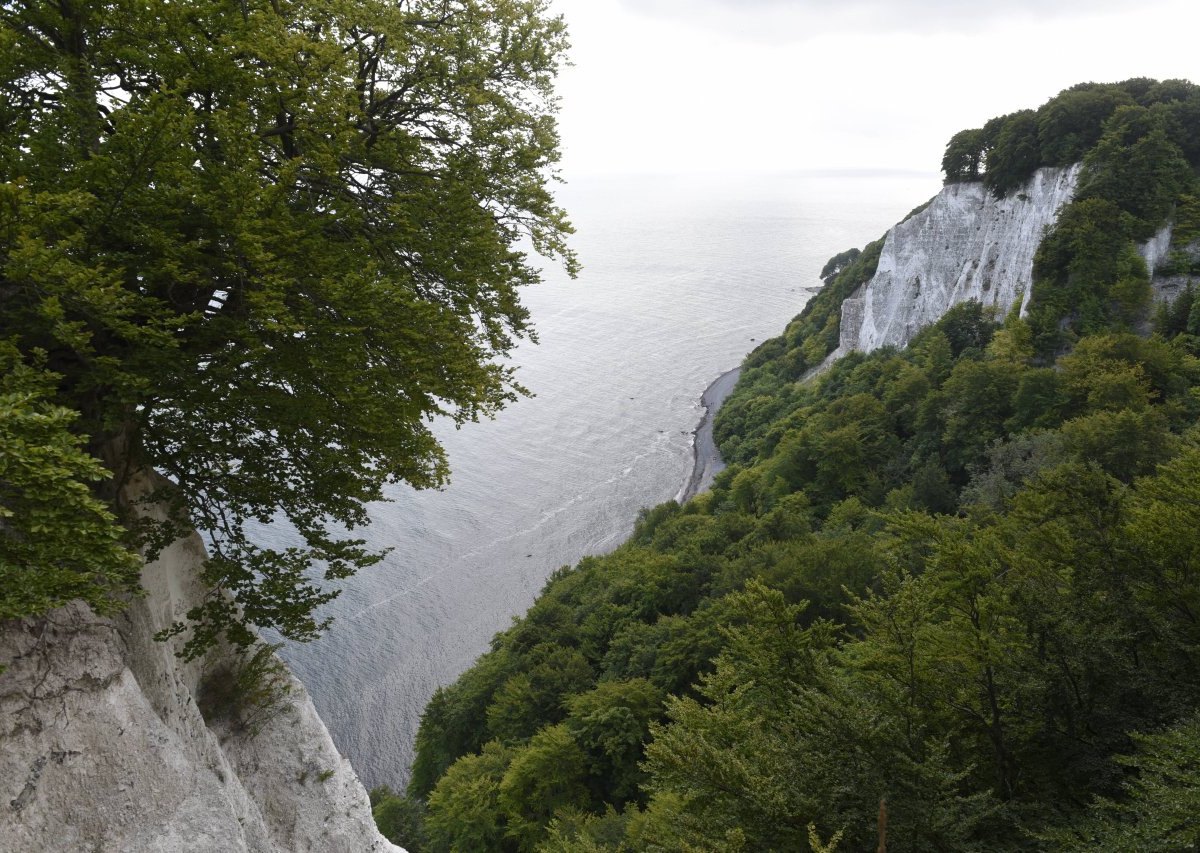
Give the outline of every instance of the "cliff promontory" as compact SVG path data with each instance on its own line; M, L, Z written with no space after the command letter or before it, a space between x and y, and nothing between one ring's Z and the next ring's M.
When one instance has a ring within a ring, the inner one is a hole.
M377 834L366 793L346 759L340 757L304 688L272 657L260 655L260 685L246 682L246 655L222 646L189 663L175 656L183 642L158 642L151 638L196 605L207 590L199 580L205 553L199 537L193 534L174 543L141 571L144 593L116 618L99 617L79 601L42 616L3 623L0 636L0 765L7 771L0 775L0 851L169 853L296 853L381 853L399 850Z
M9 3L0 17L0 591L0 847L3 851L384 851L362 788L332 745L304 691L262 644L257 632L299 643L320 637L340 581L384 559L351 532L366 525L386 486L438 487L447 481L449 463L430 424L442 416L458 425L492 415L523 392L506 358L532 331L520 290L543 276L527 247L575 272L570 223L552 193L559 153L554 82L568 47L564 21L543 2L384 0L186 3L151 0L137 3ZM270 521L296 534L281 548L259 542L252 526ZM146 470L160 473L152 498L136 480ZM153 509L140 518L131 489Z
M903 347L922 329L937 321L953 306L970 300L995 309L998 316L1005 316L1018 299L1026 303L1031 295L1033 259L1045 230L1054 223L1059 209L1073 197L1080 176L1080 166L1041 169L1015 193L997 199L980 181L948 184L926 207L892 228L885 238L875 275L842 303L838 356L851 351L869 352L882 346Z

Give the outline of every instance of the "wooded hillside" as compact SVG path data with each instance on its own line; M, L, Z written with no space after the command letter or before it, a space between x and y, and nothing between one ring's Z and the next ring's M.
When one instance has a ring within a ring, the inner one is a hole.
M954 137L947 149L947 180L984 179L997 193L1011 191L1040 164L1084 161L1081 188L1037 253L1029 316L992 317L973 302L956 307L904 349L847 355L810 383L797 381L837 346L839 303L873 273L879 243L831 259L824 288L787 329L748 357L738 389L717 417L717 435L729 466L707 495L646 510L625 546L556 573L537 601L456 684L437 693L425 713L408 797L377 793L380 825L416 850L789 850L874 849L882 832L890 851L1047 849L1180 850L1200 841L1200 777L1200 425L1200 309L1189 287L1173 304L1155 308L1137 244L1169 220L1176 224L1170 272L1196 273L1200 89L1186 82L1134 81L1069 89L1042 107Z

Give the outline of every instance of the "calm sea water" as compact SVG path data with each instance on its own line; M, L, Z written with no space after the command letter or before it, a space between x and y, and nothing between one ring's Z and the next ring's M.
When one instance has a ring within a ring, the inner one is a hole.
M585 269L574 283L552 268L543 286L525 292L541 341L518 349L519 380L537 396L517 402L491 422L438 430L453 467L453 482L440 493L393 488L390 502L373 507L369 544L394 549L385 563L350 580L328 611L336 620L330 632L316 643L286 646L284 655L310 691L336 742L368 786L406 784L419 717L434 689L451 682L485 650L491 637L527 608L553 569L614 548L628 535L639 509L676 497L690 474L692 432L701 416L700 395L712 380L739 363L758 341L778 334L809 298L824 260L840 250L867 243L938 189L936 176L882 175L633 178L576 181L559 193L578 230L573 242ZM282 529L264 529L259 538L279 545L288 538Z

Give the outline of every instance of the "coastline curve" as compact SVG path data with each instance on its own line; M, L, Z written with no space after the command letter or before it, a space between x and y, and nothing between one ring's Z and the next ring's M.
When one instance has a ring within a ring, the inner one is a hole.
M709 488L714 478L725 466L713 437L713 422L716 412L733 391L741 372L740 366L722 374L710 384L702 394L701 403L705 411L693 434L693 465L691 473L676 497L676 501L681 504Z

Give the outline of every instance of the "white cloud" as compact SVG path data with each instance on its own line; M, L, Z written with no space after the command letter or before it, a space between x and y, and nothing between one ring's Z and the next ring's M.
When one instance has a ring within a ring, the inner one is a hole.
M802 4L773 0L686 0L640 0L637 12L632 0L554 0L570 24L575 65L561 77L564 175L622 172L751 171L858 168L937 171L946 139L960 129L978 126L993 116L1040 104L1064 88L1084 80L1113 81L1140 76L1164 78L1194 76L1194 34L1200 17L1191 0L1163 0L1139 5L1108 3L1104 12L1072 13L1081 4L1060 0L1035 13L1029 0L1000 6L1010 13L956 32L916 24L947 4L946 0L912 0L889 5L912 11L912 26L885 32L879 26L848 30L815 26L804 31L804 38L749 38L732 23L794 14ZM803 7L820 11L833 3L814 0ZM860 12L871 4L850 1Z
M715 29L740 38L773 43L804 41L814 36L835 33L969 33L997 23L1019 21L1030 26L1042 22L1135 8L1129 0L970 0L620 0L630 13L672 22L680 26ZM1161 3L1145 0L1135 7L1144 12Z

